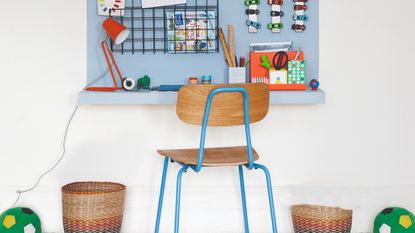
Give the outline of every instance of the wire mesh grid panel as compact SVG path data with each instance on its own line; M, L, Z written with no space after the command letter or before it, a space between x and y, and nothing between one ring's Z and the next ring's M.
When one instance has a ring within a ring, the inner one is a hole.
M153 8L142 8L140 4L141 0L132 0L130 4L122 9L115 9L111 11L110 16L115 19L128 28L131 32L128 39L122 44L116 47L110 40L112 52L129 53L133 53L160 52L176 54L177 53L206 53L219 52L218 36L219 20L219 0L188 0L186 4Z
M133 53L139 52L143 53L150 52L156 53L157 52L166 52L165 42L166 38L165 29L166 28L165 21L165 8L152 8L144 9L139 5L135 5L136 0L132 0L130 6L127 6L123 9L114 9L113 12L121 11L121 14L113 14L118 16L109 15L131 30L127 40L123 44L116 46L111 41L111 48L113 52L117 52L126 53L126 52Z

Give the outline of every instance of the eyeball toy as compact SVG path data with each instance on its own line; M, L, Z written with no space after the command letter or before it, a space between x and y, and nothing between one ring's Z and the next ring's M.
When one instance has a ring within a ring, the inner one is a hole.
M314 79L310 81L310 87L311 87L313 91L317 91L320 85L319 81L318 81L315 79Z
M124 90L128 91L132 91L135 87L136 85L136 81L133 79L126 77L128 78L124 78L122 82L122 86Z

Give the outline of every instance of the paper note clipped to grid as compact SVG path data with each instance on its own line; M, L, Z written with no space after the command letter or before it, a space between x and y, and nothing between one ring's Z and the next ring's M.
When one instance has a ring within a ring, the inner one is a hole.
M125 1L127 0L97 0L98 8L98 15L105 16L109 16L111 11L111 16L122 16L124 15Z
M180 4L185 4L186 2L186 0L141 0L142 2L142 7L145 8L157 7L162 6L166 6Z

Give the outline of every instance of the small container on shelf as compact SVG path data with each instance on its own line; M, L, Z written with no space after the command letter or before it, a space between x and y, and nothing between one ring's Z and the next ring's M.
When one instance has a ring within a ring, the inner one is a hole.
M190 77L188 83L188 84L192 84L190 85L194 84L198 84L198 78L196 77Z
M212 76L210 75L203 75L201 79L202 79L202 84L211 84L212 82Z
M242 83L246 83L246 67L229 67L229 76L228 74L229 80L229 84L235 84Z

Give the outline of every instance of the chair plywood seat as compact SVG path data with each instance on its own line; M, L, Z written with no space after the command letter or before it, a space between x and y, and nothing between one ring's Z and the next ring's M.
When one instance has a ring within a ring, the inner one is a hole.
M244 165L249 163L248 154L248 150L246 146L241 147L234 147L212 148L205 148L202 166L208 167L231 166ZM170 158L175 161L190 165L197 165L198 161L198 156L199 148L195 149L188 149L166 150L158 150L157 152L162 155ZM254 161L259 160L259 156L253 148L252 153Z

